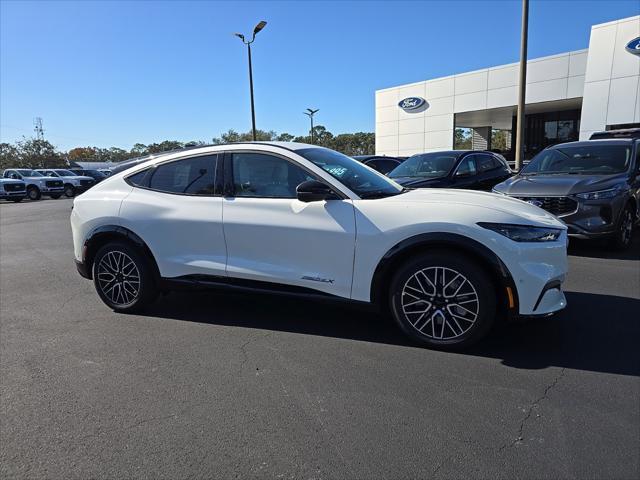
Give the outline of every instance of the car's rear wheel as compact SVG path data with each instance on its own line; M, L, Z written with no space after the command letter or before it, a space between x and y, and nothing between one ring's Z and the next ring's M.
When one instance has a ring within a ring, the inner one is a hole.
M120 312L132 312L141 310L155 299L157 294L152 268L148 258L130 245L120 242L112 242L100 248L95 257L93 265L93 278L95 287L102 301L113 309Z
M611 240L612 247L618 250L625 250L630 247L632 239L634 227L634 213L632 208L629 204L622 213L620 218L618 228Z
M27 190L27 195L30 200L35 201L40 199L41 198L41 194L40 190L36 187L31 186Z
M398 269L391 283L390 294L390 303L393 316L401 328L409 337L426 346L445 349L457 349L467 347L484 337L493 324L496 311L496 294L491 278L476 262L464 256L447 251L435 251L421 256L406 263Z

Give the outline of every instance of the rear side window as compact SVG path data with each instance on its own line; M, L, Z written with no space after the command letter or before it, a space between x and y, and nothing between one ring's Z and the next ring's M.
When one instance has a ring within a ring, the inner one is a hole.
M152 169L149 173L149 179L140 179L147 184L146 187L152 190L169 193L189 195L213 195L215 191L215 176L217 155L208 155L183 159L160 165ZM136 176L134 174L129 180Z
M471 176L476 174L476 164L474 159L474 155L467 155L461 162L454 176L461 176L459 177L467 176Z
M146 176L149 170L150 169L145 169L137 173L126 178L127 183L128 183L134 186L146 186L145 179Z
M492 156L488 155L476 155L477 163L477 167L479 172L484 172L500 167L499 161Z

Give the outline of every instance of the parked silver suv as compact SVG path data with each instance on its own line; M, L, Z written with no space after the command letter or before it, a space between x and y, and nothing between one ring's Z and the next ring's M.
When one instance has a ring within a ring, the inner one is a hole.
M586 239L608 238L614 248L625 249L630 246L634 227L639 218L640 204L640 140L632 137L564 143L547 148L538 154L515 176L495 186L493 191L526 201L542 208L557 216L567 225L569 236Z
M4 171L3 178L18 180L22 180L26 185L27 197L31 200L39 200L43 195L56 199L60 198L64 191L64 185L60 178L52 178L44 176L40 173L31 169L9 169Z

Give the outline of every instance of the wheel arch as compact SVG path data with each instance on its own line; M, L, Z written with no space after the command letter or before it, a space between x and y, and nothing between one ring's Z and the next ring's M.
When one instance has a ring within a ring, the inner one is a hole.
M513 278L507 267L493 251L479 242L463 235L450 233L428 233L416 235L401 241L388 250L379 262L375 270L371 284L371 302L385 308L387 307L387 294L393 273L400 265L415 255L428 249L445 249L463 254L477 262L488 271L494 283L498 300L497 306L499 311L509 317L517 315L519 309L518 294ZM507 293L508 288L512 294Z
M97 251L104 245L112 241L123 241L139 249L143 254L147 256L151 263L156 281L160 281L160 275L156 260L152 252L144 240L134 232L125 227L117 225L103 225L92 230L85 240L83 248L83 262L90 279L92 275L93 264Z

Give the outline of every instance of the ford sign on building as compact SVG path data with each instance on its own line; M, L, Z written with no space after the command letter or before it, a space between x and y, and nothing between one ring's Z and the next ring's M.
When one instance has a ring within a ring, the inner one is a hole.
M588 139L593 132L608 129L640 127L640 15L591 26L588 48L529 60L527 70L524 158L530 158L547 146L564 141ZM507 159L514 158L510 133L514 130L518 90L518 62L463 73L452 72L450 76L382 89L376 92L376 155L407 156L417 153L450 149L454 148L454 133L456 128L470 129L473 149L500 149ZM431 45L423 45L422 55L434 61L438 58L438 50ZM500 131L499 145L492 145L493 132ZM505 58L514 62L518 58Z
M426 104L426 99L419 97L409 97L404 99L399 102L399 107L406 111L418 110Z

